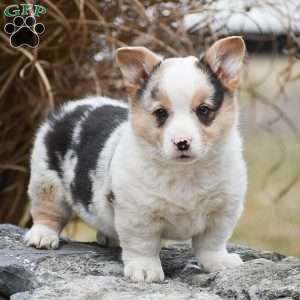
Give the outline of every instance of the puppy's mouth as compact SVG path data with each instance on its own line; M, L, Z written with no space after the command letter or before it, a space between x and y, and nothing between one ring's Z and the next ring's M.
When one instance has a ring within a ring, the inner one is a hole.
M186 160L187 159L191 159L192 157L188 155L184 154L183 154L179 156L179 159Z
M195 158L193 155L186 153L182 153L184 154L181 154L176 157L176 161L184 163L185 162L190 162L196 159Z

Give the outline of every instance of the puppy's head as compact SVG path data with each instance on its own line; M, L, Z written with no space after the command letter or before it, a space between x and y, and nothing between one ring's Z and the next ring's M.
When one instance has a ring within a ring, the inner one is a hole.
M163 158L174 161L185 162L204 158L213 146L225 136L229 129L235 126L236 112L237 108L233 94L239 85L240 73L245 52L245 45L241 37L228 37L215 42L201 59L195 57L173 58L164 59L144 47L126 47L118 49L116 54L117 62L123 74L130 97L130 120L135 134L144 142L154 147Z

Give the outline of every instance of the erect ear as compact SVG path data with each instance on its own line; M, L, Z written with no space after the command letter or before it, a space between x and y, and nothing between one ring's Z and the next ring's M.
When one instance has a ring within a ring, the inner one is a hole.
M122 73L125 80L125 83L129 89L137 88L143 84L149 77L154 67L161 61L161 57L144 47L121 47L116 52L116 61L120 68Z
M217 41L209 48L204 57L204 61L206 62L228 90L233 91L239 86L240 78L240 72L243 64L243 60L245 55L246 49L245 44L242 38L238 36L232 36Z

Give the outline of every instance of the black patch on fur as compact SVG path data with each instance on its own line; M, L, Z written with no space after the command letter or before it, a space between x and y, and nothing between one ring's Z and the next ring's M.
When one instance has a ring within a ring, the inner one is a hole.
M60 109L57 111L49 115L48 120L51 128L45 137L45 142L47 151L48 161L48 165L49 169L56 171L61 178L63 175L63 171L61 167L61 163L63 162L66 152L70 149L72 142L73 131L76 124L83 116L85 112L91 109L91 106L87 105L80 105L72 111L66 113L60 118Z
M214 90L214 93L212 97L213 102L215 111L219 110L219 109L222 105L224 98L225 94L228 92L227 90L217 76L212 70L210 66L202 60L197 61L197 66L207 74L212 85Z
M159 61L153 68L151 72L150 72L146 78L147 79L144 79L140 88L138 89L137 94L140 99L143 95L144 91L145 91L150 80L153 75L159 68L162 62L163 61Z
M73 146L75 152L78 158L77 164L75 170L75 176L74 180L71 184L71 191L74 200L82 203L86 208L91 203L92 197L92 181L90 176L96 172L96 167L100 152L101 152L107 140L116 127L128 119L128 112L127 108L117 106L105 105L94 109L93 109L82 123L79 143Z
M214 93L212 97L213 104L213 108L210 111L209 117L205 120L203 119L201 120L204 125L209 126L217 116L218 112L221 107L223 103L225 94L230 92L224 87L222 83L217 76L212 70L210 66L201 59L197 63L197 67L198 67L207 74L210 81L213 87Z
M114 202L115 198L115 196L113 192L111 190L107 195L107 201L112 204Z

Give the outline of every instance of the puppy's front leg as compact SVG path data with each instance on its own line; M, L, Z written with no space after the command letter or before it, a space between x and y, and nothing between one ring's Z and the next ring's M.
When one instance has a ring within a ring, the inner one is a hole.
M237 215L214 215L211 219L204 233L199 234L193 237L192 241L193 249L194 253L197 258L199 263L203 266L206 271L212 272L222 270L224 269L241 265L243 263L238 254L228 253L226 248L226 244L232 233L238 217Z
M159 224L154 224L147 217L138 215L132 215L132 213L126 211L116 210L115 213L115 222L117 231L122 249L122 258L124 265L124 275L134 281L148 281L146 282L161 281L165 280L159 256L160 246L160 233Z

